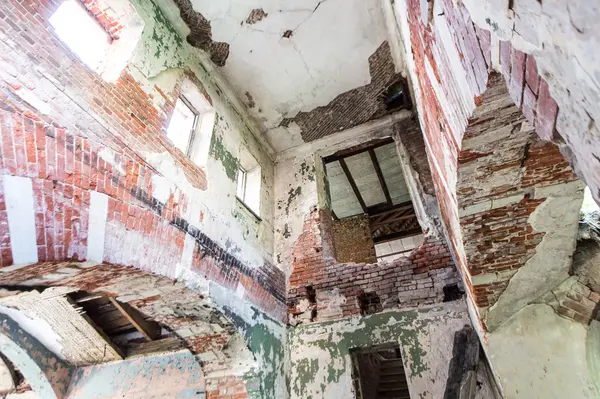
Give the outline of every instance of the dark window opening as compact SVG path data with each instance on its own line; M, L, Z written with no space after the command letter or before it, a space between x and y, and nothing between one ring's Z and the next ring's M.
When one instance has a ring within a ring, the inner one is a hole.
M368 293L363 293L359 295L358 299L360 308L361 315L366 316L364 315L369 315L377 313L383 310L381 300L379 296L374 292L366 292Z
M179 338L172 336L167 332L163 336L163 330L160 324L146 316L128 304L102 294L89 293L84 290L68 294L69 301L78 308L85 319L118 353L125 357L150 353L181 349L182 344Z
M403 81L399 80L390 85L387 89L382 95L382 99L388 111L396 110L405 109L410 107L410 102L406 84Z
M462 297L462 293L459 288L457 284L453 284L451 285L447 285L443 287L443 291L444 297L443 302L448 302L460 299Z
M409 389L403 363L400 349L397 344L390 343L366 348L356 348L350 350L352 361L352 377L357 399L378 399L383 398L410 399Z
M306 295L309 302L312 308L311 311L311 317L310 321L312 321L316 320L317 316L317 309L316 290L312 287L314 286L310 285L306 287Z

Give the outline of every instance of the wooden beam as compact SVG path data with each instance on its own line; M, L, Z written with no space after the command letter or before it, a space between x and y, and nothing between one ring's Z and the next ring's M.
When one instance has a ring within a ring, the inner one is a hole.
M422 230L419 228L409 230L395 233L377 237L374 237L374 243L378 244L381 243L398 239L412 236L417 235L422 233Z
M340 164L345 174L347 179L350 184L357 199L363 211L363 213L367 213L367 208L361 195L351 174L347 166L344 158L340 158L342 159L339 159Z
M159 325L155 322L149 322L144 319L136 310L131 308L129 305L120 303L111 297L110 300L113 304L131 323L145 338L148 342L159 337L161 330Z
M375 153L374 149L370 147L369 151L370 157L374 167L380 184L385 196L387 204L390 206L392 205L392 200L386 183L378 160Z
M325 164L332 162L337 161L342 158L346 158L375 148L389 144L395 141L390 137L387 138L374 140L368 143L362 144L344 149L337 152L329 156L324 157L323 160Z
M100 336L106 343L105 350L113 352L113 356L122 359L124 358L124 354L111 340L104 330L97 325L88 315L81 311L82 308L78 306L70 296L66 295L65 297L70 304L79 312L81 316Z

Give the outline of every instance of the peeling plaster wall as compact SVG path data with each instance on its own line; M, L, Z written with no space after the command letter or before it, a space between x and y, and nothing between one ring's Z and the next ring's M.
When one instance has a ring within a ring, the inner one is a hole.
M229 55L221 72L231 83L240 98L244 98L251 114L265 129L272 129L268 135L273 146L280 151L302 143L295 130L278 127L284 117L294 117L300 111L308 111L327 104L340 94L371 82L368 59L387 38L385 23L379 0L311 0L307 2L291 2L279 0L237 2L232 0L217 2L201 0L193 0L193 9L209 21L213 40L230 44ZM183 38L191 31L181 20L177 8L170 2L159 0L158 4L174 23ZM255 9L261 9L264 14L263 18L248 23L247 19ZM281 37L288 29L292 33L289 38ZM327 26L327 33L323 34L323 28Z
M350 349L388 343L399 343L411 397L425 399L437 399L443 397L446 384L454 339L454 333L470 322L464 302L457 301L428 308L401 312L391 311L365 317L355 317L334 321L297 326L289 330L290 359L292 367L291 376L291 398L351 398L355 396L351 375L351 364Z
M590 187L596 201L600 201L600 174L598 165L600 153L600 136L596 122L600 117L600 59L598 53L598 41L600 37L600 28L596 22L600 16L600 8L597 3L580 0L565 2L555 0L540 2L524 0L518 0L513 3L495 1L463 0L476 26L493 32L500 40L508 40L516 49L535 56L538 73L547 81L551 95L559 106L559 112L556 125L558 131L573 153L576 170Z
M150 163L162 172L167 181L158 182L172 191L176 187L188 193L190 205L186 219L230 251L234 255L254 266L261 266L265 261L272 262L273 246L273 185L274 167L269 154L256 139L244 120L226 95L221 85L203 66L206 62L198 50L186 43L153 2L133 2L147 25L130 64L130 69L139 71L136 77L144 89L153 95L159 107L164 100L157 90L172 94L183 77L183 69L191 69L208 95L217 114L208 160L205 170L208 183L207 191L193 190L167 154L147 154ZM247 148L261 166L261 188L260 215L263 221L259 222L235 199L237 171L242 146Z
M0 10L14 24L3 24L0 34L0 51L6 55L0 66L0 116L4 142L0 175L12 176L3 180L2 188L12 190L17 185L3 184L15 175L23 179L25 188L32 187L34 214L24 213L37 229L24 238L18 234L10 235L4 207L0 211L0 230L3 236L0 253L0 266L51 260L85 259L131 265L172 277L203 262L196 272L217 279L246 300L251 300L263 309L285 318L283 302L283 275L273 267L273 240L274 166L268 149L264 147L254 127L219 76L205 68L202 52L187 44L152 1L132 1L145 24L141 37L128 65L116 82L105 82L88 69L48 29L48 19L60 2L41 4L28 0L26 10L29 18L17 18L12 2L2 3ZM165 131L184 78L191 79L215 109L217 116L207 165L197 166L166 139ZM260 222L236 201L236 171L242 147L246 147L261 166ZM12 257L11 239L17 249L28 243L29 258ZM212 254L205 257L198 248L208 245ZM28 40L17 33L29 31ZM249 278L240 283L240 273Z
M40 398L49 399L55 398L62 399L66 392L71 379L73 368L58 358L36 339L24 330L12 318L0 314L0 350L19 370L35 392Z
M569 184L562 184L535 189L535 197L545 198L544 202L540 204L528 218L528 223L536 233L544 233L542 240L535 249L535 253L510 279L506 288L499 297L495 304L488 309L484 317L487 327L491 332L518 310L526 305L535 301L542 295L558 285L569 277L572 261L572 255L575 251L579 212L582 203L584 186L579 180Z
M205 398L203 373L199 362L189 351L185 350L172 353L141 357L80 368L75 370L65 398L79 399L140 398Z
M561 317L549 306L544 304L531 304L522 309L497 330L487 335L490 359L503 387L503 394L506 399L521 398L598 398L597 393L588 369L586 354L586 341L589 329L578 323Z

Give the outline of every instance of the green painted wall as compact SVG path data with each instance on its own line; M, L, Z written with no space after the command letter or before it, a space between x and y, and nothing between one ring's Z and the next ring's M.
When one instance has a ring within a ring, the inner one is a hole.
M393 342L399 343L401 349L412 397L423 399L428 398L437 399L443 397L447 377L448 365L452 355L454 333L462 328L464 324L470 324L465 305L461 300L428 308L404 311L391 311L365 317L353 317L335 321L302 325L289 329L288 342L290 348L291 376L290 386L292 398L316 399L321 398L355 398L352 383L350 349L370 346Z

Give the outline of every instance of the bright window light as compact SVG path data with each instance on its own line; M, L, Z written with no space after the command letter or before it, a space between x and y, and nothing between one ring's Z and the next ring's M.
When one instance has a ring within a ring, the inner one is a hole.
M194 134L198 113L183 98L179 98L176 103L167 131L167 136L175 146L181 150L185 154L189 156L190 149Z
M49 20L59 38L87 65L94 70L98 70L106 54L110 44L108 35L96 21L83 8L76 0L65 0Z

